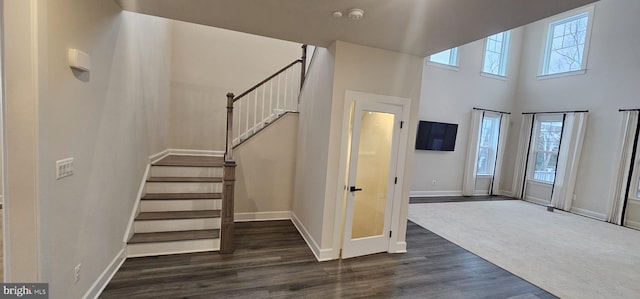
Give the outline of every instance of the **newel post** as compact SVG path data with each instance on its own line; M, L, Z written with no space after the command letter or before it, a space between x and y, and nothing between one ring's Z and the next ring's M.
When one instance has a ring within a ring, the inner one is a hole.
M236 164L233 158L232 131L233 117L233 111L234 93L227 93L227 117L226 148L223 172L223 184L222 201L221 222L220 253L224 254L233 253L234 251L234 200L235 172Z

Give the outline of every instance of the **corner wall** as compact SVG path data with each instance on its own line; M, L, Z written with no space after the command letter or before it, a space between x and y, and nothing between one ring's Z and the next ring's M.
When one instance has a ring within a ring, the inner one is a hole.
M6 204L10 236L11 282L48 282L51 298L80 298L87 294L95 294L100 285L94 285L108 267L118 263L123 249L122 239L149 155L167 149L170 65L170 24L163 19L124 12L112 1L63 0L52 3L35 1L5 1L5 13L11 25L6 27L8 50L6 54L8 87L6 100L7 108L7 169ZM91 70L89 74L75 72L67 65L67 50L75 47L91 56ZM74 157L74 175L57 181L55 176L56 160ZM74 283L74 266L81 264L79 281Z
M640 2L633 0L603 0L595 3L591 40L586 74L546 79L537 78L548 21L544 20L525 26L525 32L520 73L516 95L516 112L576 110L588 109L590 113L576 184L575 199L572 206L575 212L598 218L603 217L607 210L609 200L608 193L611 186L611 178L616 164L613 160L621 118L618 108L640 108L640 54L640 36L636 33L640 25ZM514 156L507 161L511 167L505 169L503 184L511 185L513 176ZM518 113L514 119L514 132L519 130L520 118ZM512 138L511 149L517 148L517 140Z
M234 151L234 157L237 163L235 193L235 205L236 221L281 218L288 218L292 207L295 173L298 121L298 114L289 113L284 116L261 131L239 146Z
M460 196L462 192L462 183L468 146L471 112L474 107L508 112L513 110L515 93L518 74L523 31L521 27L511 31L506 78L491 77L481 75L485 43L484 39L473 42L459 47L459 66L456 70L427 63L428 57L424 59L424 67L422 75L422 92L420 100L419 120L423 120L458 124L458 132L456 140L455 151L451 152L415 150L415 164L411 189L413 196ZM518 130L520 124L516 124L515 130ZM414 147L413 141L409 146ZM431 184L434 179L436 184ZM514 130L511 125L510 130Z
M294 196L292 204L293 217L294 223L299 221L298 226L316 256L320 256L320 245L323 235L325 196L325 186L327 178L328 148L332 107L335 55L335 44L328 49L320 47L316 48L314 57L307 74L303 91L300 98L299 115L294 191Z
M176 149L213 150L224 151L225 147L226 121L226 93L232 92L238 95L302 56L301 44L185 22L171 21L173 26L172 41L171 103L170 112L170 147Z

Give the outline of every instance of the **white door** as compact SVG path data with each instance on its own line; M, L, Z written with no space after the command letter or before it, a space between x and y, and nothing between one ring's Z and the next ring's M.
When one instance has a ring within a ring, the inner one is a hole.
M372 102L355 101L352 117L351 144L349 156L344 229L343 233L342 258L346 258L388 251L390 239L392 207L396 184L396 172L398 160L399 138L400 134L402 110L401 106Z
M623 221L623 225L632 228L640 230L640 142L637 142L634 158L636 159L632 162L632 168L628 184L628 194L624 209ZM640 138L639 136L635 138Z

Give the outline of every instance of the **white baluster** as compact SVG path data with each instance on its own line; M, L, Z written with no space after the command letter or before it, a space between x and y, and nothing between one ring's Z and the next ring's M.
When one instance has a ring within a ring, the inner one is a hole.
M289 83L289 73L290 69L286 71L285 72L285 82L284 91L283 106L283 110L282 108L283 114L285 110L286 112L287 104L287 99Z

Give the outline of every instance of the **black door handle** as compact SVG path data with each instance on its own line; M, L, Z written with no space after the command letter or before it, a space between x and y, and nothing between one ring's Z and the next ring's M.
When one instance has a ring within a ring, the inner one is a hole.
M362 188L357 188L354 186L350 186L349 189L350 192L362 191Z

